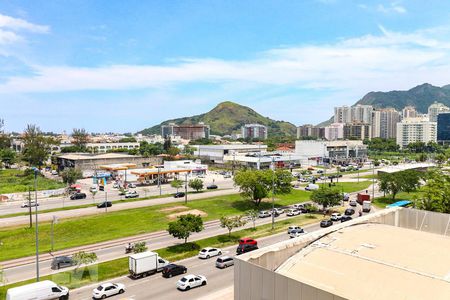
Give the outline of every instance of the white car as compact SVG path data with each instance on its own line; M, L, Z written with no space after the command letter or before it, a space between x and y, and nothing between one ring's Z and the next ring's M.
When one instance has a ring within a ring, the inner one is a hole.
M299 226L289 226L288 228L288 232L286 233L290 234L290 233L295 230L299 230L303 229Z
M51 173L51 175L55 175L54 176L58 175L58 172L56 170L52 170Z
M290 235L289 233L290 238L295 238L303 235L307 233L304 229L300 228L301 229L297 229L290 232Z
M91 186L90 188L90 192L98 192L98 190L97 186Z
M258 215L259 219L260 218L270 217L271 215L272 214L268 211L260 211Z
M125 194L125 198L135 198L139 197L139 194L135 191L131 191L129 192L128 192Z
M191 274L183 277L176 283L177 289L185 291L189 290L196 287L203 286L207 284L207 280L205 276L201 275L195 275Z
M274 212L279 215L284 213L284 210L280 208L274 208Z
M29 201L31 202L25 201L23 202L21 206L22 208L31 207L39 206L39 205L38 201L37 203L33 200Z
M113 188L116 189L120 188L120 186L116 181L113 185Z
M206 247L199 252L198 256L199 258L208 259L211 257L221 255L222 253L221 249L209 247Z
M294 208L295 209L304 208L304 204L295 204L291 206Z
M339 213L333 213L331 216L331 220L334 221L339 221L341 219L342 215Z
M301 213L301 211L297 209L293 208L295 209L289 209L286 214L288 216L293 216L300 215Z
M125 292L125 288L124 284L118 283L103 283L95 289L93 291L93 298L96 299L103 299L107 297L115 295L124 293Z
M128 183L127 186L129 188L136 188L136 185L132 183Z

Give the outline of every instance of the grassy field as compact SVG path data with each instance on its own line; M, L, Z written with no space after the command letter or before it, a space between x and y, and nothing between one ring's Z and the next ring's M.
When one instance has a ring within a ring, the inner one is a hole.
M304 215L277 222L276 221L274 230L271 229L271 224L257 226L256 229L246 229L233 232L230 237L226 234L208 238L185 244L180 244L157 250L156 251L162 257L170 261L175 261L191 257L196 256L201 248L208 246L221 248L237 244L237 240L243 237L250 236L253 238L258 238L271 235L285 231L288 226L293 224L302 226L316 222L322 216L308 215ZM47 276L41 277L41 280L51 280L70 289L76 288L96 282L101 282L109 279L128 274L128 258L118 259L90 266L82 274L81 270L75 277L73 271L65 271L52 276ZM0 288L0 299L5 299L7 289L18 286L34 282L34 279L21 282L1 287Z
M169 215L184 210L166 211L164 209L183 204L183 202L112 212L72 219L61 220L55 227L55 248L59 250L66 248L89 244L129 236L161 230L165 230L169 221ZM186 209L197 209L206 213L205 221L217 219L224 215L233 215L242 214L246 211L256 207L251 201L242 199L239 194L207 198L188 202ZM3 243L0 253L0 261L31 255L34 253L34 238L34 229L20 227L16 228L0 229L0 239ZM281 196L276 201L276 206L282 206L309 200L309 192L294 190L291 194ZM39 225L40 237L40 252L48 252L50 248L50 223L43 223ZM260 209L267 209L271 207L270 201L261 203Z
M373 182L365 180L361 180L360 182L337 182L339 183L333 182L336 184L331 186L343 192L347 193L364 190L368 188L371 184ZM328 186L328 182L323 184L318 184L321 185Z
M386 195L386 197L379 197L374 199L373 204L374 205L379 208L384 208L388 205L398 201L405 200L413 200L414 196L418 195L422 192L419 191L410 193L403 192L399 193L395 196L397 197L393 201L391 195Z
M34 175L24 176L24 171L7 169L5 170L0 170L0 194L4 194L20 192L24 192L28 191L29 186L34 191ZM66 187L63 183L53 180L38 176L37 185L37 190L49 190L61 188Z

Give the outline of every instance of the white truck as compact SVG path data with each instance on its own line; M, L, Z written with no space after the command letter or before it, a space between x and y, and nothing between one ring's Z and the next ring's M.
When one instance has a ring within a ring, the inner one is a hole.
M371 201L363 201L362 207L362 211L365 212L370 212L371 208Z
M317 190L319 189L319 185L311 183L309 184L305 187L306 192L307 191Z
M39 282L33 283L17 287L8 289L6 297L6 300L50 300L55 299L64 300L69 299L69 289L65 287L60 286L53 282L48 280Z
M162 259L157 253L148 251L146 252L135 254L129 256L129 271L132 278L138 278L153 274L160 271L166 266L171 263L166 260Z

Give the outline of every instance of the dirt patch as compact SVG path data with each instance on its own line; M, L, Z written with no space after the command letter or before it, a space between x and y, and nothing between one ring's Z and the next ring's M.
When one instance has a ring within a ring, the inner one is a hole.
M185 210L189 208L185 206L172 206L174 207L169 207L159 210L162 212L169 212L181 210Z
M200 215L202 217L206 217L207 215L208 214L200 210L194 209L193 209L194 210L190 210L181 212L168 215L168 218L171 219L176 219L178 216L190 214L196 215Z

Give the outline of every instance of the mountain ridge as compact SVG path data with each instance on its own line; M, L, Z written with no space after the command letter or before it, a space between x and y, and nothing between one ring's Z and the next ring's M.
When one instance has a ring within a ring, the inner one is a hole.
M263 116L251 108L236 103L231 101L225 101L220 103L210 111L205 113L189 117L185 117L167 120L159 124L142 130L137 133L146 134L161 134L161 126L171 123L188 125L186 124L196 124L202 122L210 126L211 134L216 135L227 135L240 130L241 126L245 124L256 123L267 126L269 136L279 135L286 136L296 136L296 127L294 124L287 122L274 120Z

